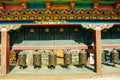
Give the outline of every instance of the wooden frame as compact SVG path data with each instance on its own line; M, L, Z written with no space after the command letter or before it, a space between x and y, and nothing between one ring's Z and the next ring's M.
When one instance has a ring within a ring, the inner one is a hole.
M91 51L89 52L88 53L88 60L86 64L87 65L91 64L90 63L90 57L89 53L91 52L95 54L95 70L97 74L101 74L101 72L102 68L100 62L101 64L101 50L107 48L111 49L114 48L120 48L120 45L118 44L119 45L115 44L108 44L110 45L101 44L101 28L100 30L96 30L94 27L95 33L93 34L95 34L94 38L95 37L94 41L95 39L94 45L89 46L89 45L69 46L11 46L10 48L10 44L9 39L10 41L9 37L10 39L8 32L7 34L7 29L6 31L2 31L1 29L2 40L1 38L2 42L2 46L1 44L0 48L3 54L1 55L2 57L2 75L4 76L8 73L9 69L9 54L10 50L14 51L15 50L33 50L48 49L57 49L55 50L60 49L87 49L85 50L89 49ZM65 25L61 24L48 24L50 25L45 24L33 25L35 24L30 25L32 24L27 24L23 25L26 27L35 26L43 26L47 27L50 26L48 27L53 26L78 26L79 28L80 24L63 24ZM103 26L105 27L105 25L101 25L100 25L103 29ZM97 26L95 25L91 26L93 27ZM114 25L110 25L111 28Z
M12 45L11 50L31 50L44 49L94 49L94 46L80 45L82 46L13 46ZM107 49L120 48L120 47L119 43L118 45L110 44L108 45L102 45L102 49Z

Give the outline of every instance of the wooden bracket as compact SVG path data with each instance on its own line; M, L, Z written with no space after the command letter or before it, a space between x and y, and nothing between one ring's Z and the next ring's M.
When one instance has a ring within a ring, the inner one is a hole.
M117 2L116 7L116 9L120 9L120 2Z
M49 9L50 9L51 5L51 4L48 0L46 3L46 8Z
M111 4L106 4L108 5L104 4L99 4L99 2L94 2L93 7L93 9L98 10L111 10L115 9L115 5Z
M98 2L94 2L93 7L93 9L98 9L99 3Z
M4 9L3 5L0 1L0 9Z
M22 2L21 5L23 8L23 9L27 9L28 7L26 2Z
M71 9L75 7L75 2L73 1L70 2L70 7Z

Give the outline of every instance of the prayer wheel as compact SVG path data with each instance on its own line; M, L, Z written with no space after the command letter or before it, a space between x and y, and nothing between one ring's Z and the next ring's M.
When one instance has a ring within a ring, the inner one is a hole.
M114 68L116 65L117 63L118 65L119 59L119 52L115 49L113 49L110 54L110 62L113 63Z
M120 63L120 49L118 49L119 57L119 65Z
M87 61L87 52L84 50L82 50L79 54L79 63L81 67L85 66Z
M105 52L106 51L102 50L102 65L105 61Z
M66 50L68 51L64 51L64 66L65 64L67 69L71 63L72 65L72 53L71 55L70 51Z
M26 68L26 55L23 51L19 53L18 56L18 64L20 67L20 69L22 69Z
M33 54L33 62L34 68L40 68L42 64L41 55L38 51L37 53Z
M57 62L57 55L55 54L51 51L51 53L49 55L49 68L51 69L55 69Z

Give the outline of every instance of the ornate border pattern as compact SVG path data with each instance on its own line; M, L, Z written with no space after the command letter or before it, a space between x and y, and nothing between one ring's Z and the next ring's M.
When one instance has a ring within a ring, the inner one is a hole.
M8 31L12 29L15 30L20 28L21 26L21 24L16 24L18 25L14 24L10 24L12 25L0 25L0 32L2 29L6 29Z
M60 10L56 9L55 10L43 9L24 9L22 10L0 10L0 21L29 21L27 20L36 21L50 21L48 20L56 21L60 21L75 20L120 20L120 10L102 10L86 9L73 9L69 10L65 9L58 9Z

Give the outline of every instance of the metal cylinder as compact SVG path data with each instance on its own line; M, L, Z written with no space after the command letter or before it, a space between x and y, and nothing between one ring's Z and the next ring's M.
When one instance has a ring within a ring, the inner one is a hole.
M119 57L119 65L120 63L120 49L118 49Z
M33 54L33 62L34 68L38 68L41 67L42 64L41 55L40 53L35 53L37 54Z
M79 54L79 63L80 65L85 65L87 61L87 52L84 50L82 50ZM82 67L83 66L81 66L81 67Z
M18 64L20 67L22 69L26 67L26 54L24 52L20 52L18 55Z
M55 68L55 67L57 63L57 55L53 53L50 53L49 56L49 67L51 68Z
M102 50L102 63L106 62L105 61L105 52L106 51Z
M110 54L110 62L115 64L114 65L114 67L116 63L117 65L119 61L119 52L115 49L113 49Z
M65 52L64 50L64 64L66 65L70 65L72 62L72 54L68 51Z

